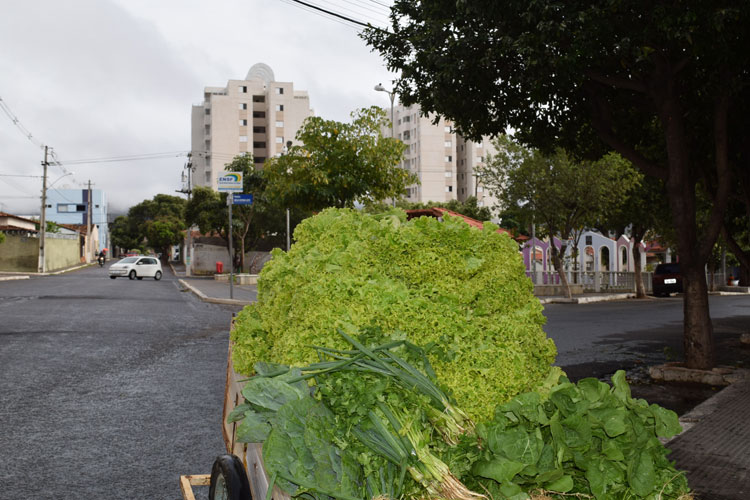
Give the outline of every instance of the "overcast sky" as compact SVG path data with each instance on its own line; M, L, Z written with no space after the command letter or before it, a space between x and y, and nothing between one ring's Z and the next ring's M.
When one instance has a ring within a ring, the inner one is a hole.
M346 122L352 109L373 105L390 106L387 94L372 89L380 81L388 88L393 78L378 55L371 53L352 26L298 7L286 0L54 0L29 0L7 3L0 18L0 98L34 139L30 141L0 109L0 211L29 215L39 213L43 153L38 144L51 146L64 167L50 166L48 183L54 188L81 188L90 180L95 188L104 190L112 212L118 213L159 193L173 194L181 188L181 175L190 145L191 104L201 102L204 86L225 86L229 79L243 79L252 65L263 61L273 69L277 81L292 81L296 89L307 90L316 115ZM306 0L363 21L385 26L389 0ZM164 159L76 164L76 160L152 154L175 153Z

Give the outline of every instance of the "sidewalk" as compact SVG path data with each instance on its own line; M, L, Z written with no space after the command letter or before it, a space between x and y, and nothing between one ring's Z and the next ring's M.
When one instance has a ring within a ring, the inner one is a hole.
M684 431L665 445L673 451L668 458L675 461L677 469L686 471L689 484L696 494L698 500L745 500L750 498L750 429L747 418L750 407L750 372L745 371L745 377L727 387L680 418Z
M193 293L203 301L211 303L234 305L247 305L257 300L257 285L240 285L234 284L232 288L231 298L229 282L221 282L214 280L213 276L207 277L187 277L185 271L185 267L183 263L169 262L170 267L177 278L179 283L186 289Z

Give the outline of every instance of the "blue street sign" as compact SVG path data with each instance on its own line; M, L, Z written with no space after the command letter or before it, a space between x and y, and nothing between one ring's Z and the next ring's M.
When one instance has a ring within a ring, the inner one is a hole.
M253 202L253 194L242 194L232 193L232 203L236 205L251 205Z

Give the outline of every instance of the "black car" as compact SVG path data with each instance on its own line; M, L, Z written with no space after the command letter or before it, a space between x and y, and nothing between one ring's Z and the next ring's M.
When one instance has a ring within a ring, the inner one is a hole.
M667 296L671 293L678 293L683 292L682 278L680 272L680 267L679 263L668 263L657 265L653 277L652 283L654 296Z

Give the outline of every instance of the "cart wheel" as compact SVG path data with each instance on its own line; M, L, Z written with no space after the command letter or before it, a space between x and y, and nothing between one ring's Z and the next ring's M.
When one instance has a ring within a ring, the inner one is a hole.
M228 454L217 457L213 464L210 481L209 496L209 500L252 500L251 492L247 476L243 465L240 459L234 455Z

